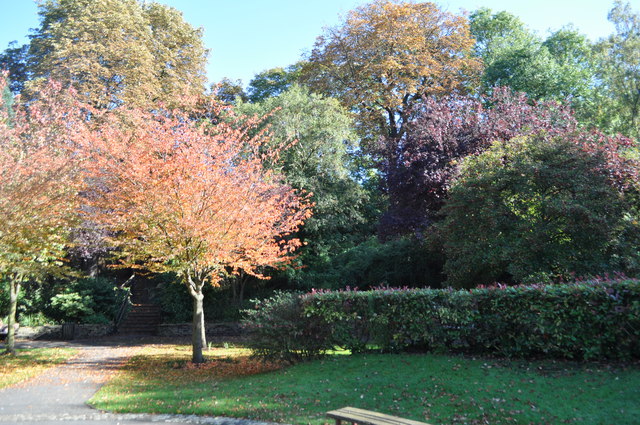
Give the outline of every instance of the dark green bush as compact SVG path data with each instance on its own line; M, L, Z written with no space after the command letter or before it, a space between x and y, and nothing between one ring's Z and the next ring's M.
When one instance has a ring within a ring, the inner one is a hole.
M467 157L449 192L449 197L443 210L445 218L438 226L446 257L445 270L448 285L460 288L467 288L494 282L505 282L522 284L552 281L558 277L567 278L573 273L583 276L616 271L634 273L638 252L636 246L640 229L634 207L636 200L630 190L622 191L611 177L618 172L609 168L604 150L591 152L571 138L554 138L538 135L494 144L481 155Z
M483 288L466 291L420 289L330 292L283 296L257 305L257 310L249 312L248 321L252 331L250 344L258 354L303 358L309 354L315 355L333 347L343 347L357 352L372 347L384 351L404 351L411 350L501 355L511 357L538 357L584 359L640 359L640 280L596 281L567 284Z
M118 292L113 279L97 277L81 279L67 283L63 290L51 297L45 310L46 315L58 321L107 324L113 321L118 307ZM33 290L29 296L34 297L39 291Z
M255 300L255 308L251 310L246 310L245 328L249 333L248 345L256 355L273 360L283 360L292 362L306 358L316 358L334 345L331 338L330 329L324 322L316 320L317 317L307 315L304 310L306 302L300 294L276 292L272 297L260 300Z

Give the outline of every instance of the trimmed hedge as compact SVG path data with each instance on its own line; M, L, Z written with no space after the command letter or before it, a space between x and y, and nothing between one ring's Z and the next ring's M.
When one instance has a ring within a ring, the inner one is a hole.
M258 355L293 360L318 356L330 349L341 347L357 352L373 348L383 351L419 351L490 354L512 357L532 357L565 358L581 360L620 359L624 360L640 358L640 280L621 280L617 281L594 281L566 284L482 288L470 290L386 289L371 291L346 291L303 294L279 294L272 298L257 302L256 309L247 312L245 324L250 333L249 345Z

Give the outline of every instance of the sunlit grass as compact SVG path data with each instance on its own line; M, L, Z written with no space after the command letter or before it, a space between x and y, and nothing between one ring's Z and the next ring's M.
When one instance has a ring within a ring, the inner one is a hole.
M353 406L387 413L435 424L465 423L470 424L549 424L564 423L591 424L634 424L640 416L640 368L636 366L616 366L562 362L514 362L435 355L399 354L340 355L290 367L264 363L248 358L249 352L241 348L215 348L207 353L211 361L202 367L189 364L190 347L180 346L148 347L132 359L128 366L91 401L99 409L123 412L173 413L237 417L296 424L314 424L333 423L324 416L327 411L346 406Z
M4 355L0 356L0 388L4 388L29 379L40 374L47 369L65 362L76 354L77 350L66 348L41 348L37 349L31 349L17 350L16 356L12 356Z

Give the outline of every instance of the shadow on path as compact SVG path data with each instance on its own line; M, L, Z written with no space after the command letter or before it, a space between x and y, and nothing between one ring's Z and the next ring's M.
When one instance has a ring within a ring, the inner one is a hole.
M252 425L256 425L261 423L239 419L172 415L119 415L100 412L85 404L113 374L125 364L127 360L146 344L163 344L176 343L176 340L152 338L112 337L103 339L65 342L59 341L20 341L16 344L17 348L38 348L73 347L79 351L78 355L66 363L50 369L32 379L4 389L0 389L0 424L18 424L22 425L35 424L44 425L68 422L76 425L93 424L134 425L155 424L166 422L177 424Z

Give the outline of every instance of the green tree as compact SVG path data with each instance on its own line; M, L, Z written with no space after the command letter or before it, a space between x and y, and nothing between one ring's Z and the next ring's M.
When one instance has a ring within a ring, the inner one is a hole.
M287 90L300 79L303 63L301 62L283 68L279 67L270 69L257 74L251 80L247 89L248 95L248 100L253 103L260 102L268 98L277 96L283 93Z
M155 3L144 3L137 0L46 0L39 3L40 25L30 37L25 69L17 78L25 79L24 84L28 95L33 96L44 82L49 79L72 85L93 105L100 108L111 107L126 103L141 106L160 101L171 106L189 105L193 97L203 93L206 79L204 69L207 54L202 41L202 30L193 28L182 19L181 13L174 9Z
M582 143L577 135L552 138L539 135L512 139L506 142L495 142L486 152L465 159L459 176L450 189L449 198L443 210L445 218L438 228L446 256L445 270L448 284L459 287L468 287L496 282L515 283L538 281L550 278L567 277L573 272L582 275L615 271L617 238L637 238L639 226L629 215L633 201L610 177L616 174L610 155L613 144ZM637 249L622 254L637 256Z
M270 97L259 103L238 105L238 112L248 115L270 115L266 122L274 144L284 146L296 141L291 147L283 151L277 165L281 169L286 181L294 187L313 194L312 199L315 204L313 216L307 220L299 235L307 244L302 250L301 260L309 268L301 270L302 274L315 264L325 261L331 256L351 247L362 239L364 230L371 219L368 194L354 179L353 154L359 150L352 128L352 120L337 100L310 93L308 89L294 84L290 89L276 97Z
M247 96L242 86L242 81L238 79L234 81L226 77L210 87L215 99L227 104L235 104L238 99L243 102L247 100Z
M571 100L573 108L580 109L582 103L590 101L595 80L595 69L591 54L592 46L588 39L571 27L566 27L551 34L547 39L543 40L525 26L521 20L506 11L494 13L489 8L481 8L470 15L471 31L477 42L474 52L483 60L485 67L482 79L485 92L496 86L510 86L514 91L526 92L530 98L541 100Z
M600 121L605 128L609 128L614 131L619 131L631 137L640 137L640 14L632 10L630 4L617 0L608 16L609 21L615 25L615 33L606 39L601 41L596 47L601 61L598 76L603 83L605 93L604 100L600 115Z

